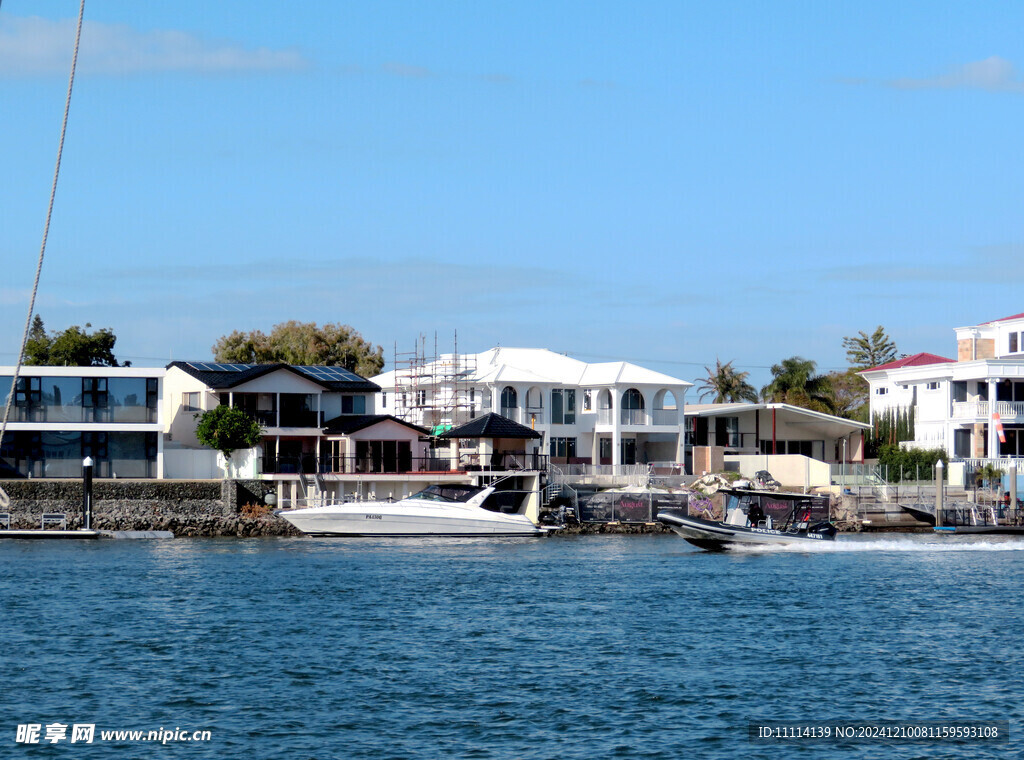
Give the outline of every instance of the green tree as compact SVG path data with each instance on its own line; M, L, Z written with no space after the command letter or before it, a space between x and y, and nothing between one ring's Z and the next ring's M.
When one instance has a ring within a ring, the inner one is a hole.
M36 314L31 325L23 361L28 366L120 366L113 353L116 336L110 328L103 328L90 332L91 324L87 322L84 329L76 325L69 327L62 331L48 334L45 330L43 320ZM130 362L125 362L123 366L130 366Z
M364 340L361 335L350 326L330 323L321 327L314 323L290 321L274 326L269 336L258 330L247 332L236 331L220 338L212 348L215 361L229 363L285 363L295 365L315 365L340 366L364 377L370 377L380 373L384 365L383 349Z
M221 405L213 409L196 416L199 420L196 431L197 440L204 445L219 450L229 461L233 452L240 449L248 449L258 445L265 433L258 423L241 409Z
M816 362L795 355L771 367L772 381L762 389L761 394L765 400L776 403L785 403L818 411L832 413L830 401L831 386L828 376L815 374Z
M829 405L833 414L846 418L863 422L867 422L869 413L868 394L869 387L866 381L852 369L844 372L837 371L829 373L826 377L829 381Z
M844 337L842 344L847 351L847 359L852 368L862 370L881 365L894 360L897 354L897 349L895 344L886 333L883 327L879 325L870 336L863 331L859 331L858 335Z
M878 457L885 446L898 446L899 442L914 440L915 436L915 416L913 407L905 408L900 407L886 410L872 416L872 428L866 439L866 457L871 458Z
M757 401L757 390L747 382L749 372L737 372L731 361L723 365L720 360L716 358L716 366L714 370L706 366L707 377L700 380L699 390L701 391L699 397L702 401L709 396L713 397L713 403L752 401Z
M35 366L46 366L49 362L51 339L46 333L43 321L37 313L32 320L23 358L23 364Z

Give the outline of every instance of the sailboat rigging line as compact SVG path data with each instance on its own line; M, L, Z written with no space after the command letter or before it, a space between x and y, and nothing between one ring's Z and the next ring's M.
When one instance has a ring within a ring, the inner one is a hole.
M81 0L77 22L75 41L69 76L68 86L50 195L35 276L19 352L6 402L3 419L0 425L0 448L9 422L10 413L22 365L37 294L52 215L66 134L84 16L85 0ZM9 505L9 497L0 486L0 507L5 508Z

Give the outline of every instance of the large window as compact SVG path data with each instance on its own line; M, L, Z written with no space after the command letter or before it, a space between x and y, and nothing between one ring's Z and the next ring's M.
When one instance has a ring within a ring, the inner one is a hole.
M552 437L549 442L549 453L552 458L565 459L575 458L577 455L577 439L574 437Z
M101 478L113 477L146 478L155 477L158 440L158 433L53 431L18 431L4 439L2 471L8 476L81 478L82 472L82 460L88 456L94 460L94 476Z
M740 448L739 418L735 416L717 416L715 420L716 445L731 448Z
M249 392L231 394L225 393L220 393L220 401L222 405L228 404L230 399L235 408L240 409L264 427L277 427L277 393L253 393Z
M82 404L83 408L92 410L92 420L106 420L106 411L109 405L107 378L82 378Z
M341 408L342 414L366 414L366 400L364 396L343 396L341 400Z
M76 377L46 377L36 379L41 381L41 394L43 414L43 421L52 422L73 422L92 421L84 419L82 405L82 378Z
M312 394L291 394L285 393L280 395L280 427L319 427L319 421L316 409L316 396Z
M115 422L125 423L138 422L148 422L154 419L150 412L148 391L146 378L110 378L107 382L107 402L110 409L110 421Z
M954 381L952 384L952 400L955 402L965 402L967 399L967 385L966 381Z
M575 389L560 389L556 388L551 391L551 422L555 424L575 424L576 404L576 393Z
M500 415L518 422L518 398L516 390L509 385L502 390L500 400Z

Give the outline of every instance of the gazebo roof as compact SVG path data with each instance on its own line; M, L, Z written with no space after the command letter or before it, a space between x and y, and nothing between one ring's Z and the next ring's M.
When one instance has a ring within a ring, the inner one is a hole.
M535 430L495 413L489 413L456 428L447 431L438 437L443 438L470 439L477 438L508 438L531 439L541 438L541 434Z

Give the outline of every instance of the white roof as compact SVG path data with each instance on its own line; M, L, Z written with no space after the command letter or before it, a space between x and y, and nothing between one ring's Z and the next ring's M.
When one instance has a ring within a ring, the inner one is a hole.
M712 417L730 414L736 414L766 410L775 410L792 419L804 418L845 428L856 429L871 429L871 424L843 418L813 410L784 403L741 403L685 404L684 415L689 416Z
M665 387L689 388L692 383L626 362L588 363L547 349L498 347L475 355L476 368L464 381L486 384L509 383L535 383L582 387L598 387L622 385L655 385ZM372 378L372 381L383 387L394 387L396 379L395 369Z

